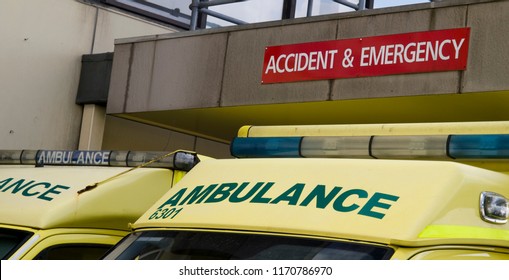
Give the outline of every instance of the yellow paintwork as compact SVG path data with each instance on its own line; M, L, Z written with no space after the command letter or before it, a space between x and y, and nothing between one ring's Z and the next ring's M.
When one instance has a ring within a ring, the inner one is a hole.
M460 252L454 245L471 246L473 251L493 250L492 254L485 255L496 259L509 257L509 224L492 224L481 219L479 206L480 194L484 191L496 192L509 198L509 173L499 170L509 170L507 161L483 162L471 160L468 164L449 161L349 159L315 158L260 158L256 159L228 159L207 161L197 166L172 189L150 208L132 227L136 230L149 230L157 227L170 230L188 229L236 231L291 235L384 244L396 249L394 259L407 259L426 250L450 248L455 250L441 254L422 253L418 258L474 258L476 254L469 251ZM497 122L415 124L290 126L275 126L267 127L245 126L237 132L240 137L290 136L428 135L509 133L509 121ZM376 194L383 198L372 201ZM269 181L271 186L262 191Z
M482 191L488 190L509 196L509 175L457 163L443 162L386 160L337 159L231 159L204 162L196 167L134 224L134 228L164 227L173 228L195 228L228 229L299 234L315 236L358 240L402 246L417 246L458 242L449 236L420 236L432 225L458 226L494 229L506 236L509 231L509 225L494 225L481 220L479 212L479 196ZM182 204L175 207L182 210L172 219L149 219L156 209L183 188L190 190L198 186L208 186L216 183L275 182L265 196L274 199L299 182L306 185L295 206L285 201L277 203L253 203L248 201L233 203L226 199L219 202L207 203L207 197L200 203ZM354 196L345 201L346 205L359 204L359 209L349 212L339 212L332 208L333 201L323 209L316 207L316 200L305 206L299 206L316 185L325 185L328 193L337 185L345 190L358 189L364 190L371 195L377 192L390 194L400 197L389 209L374 209L386 215L381 219L358 214L359 210L368 200ZM473 234L469 236L461 236L462 242L469 244L480 243L501 246L508 241Z
M13 194L13 188L6 190L0 188L0 222L4 224L23 226L34 228L80 227L106 228L128 230L127 224L134 221L142 213L157 199L169 189L172 184L173 171L166 169L156 169L148 168L134 170L80 194L77 192L95 183L104 180L128 169L129 168L105 167L60 167L49 166L41 168L6 168L0 167L0 181L6 178L14 178L11 182L24 179L25 184L30 181L50 183L52 186L57 184L69 187L69 189L61 190L61 194L52 194L52 201L39 199L34 196L25 196L21 190ZM37 191L41 192L46 188L40 187Z
M26 245L13 254L12 258L32 259L43 249L54 245L70 243L114 245L124 236L130 232L129 224L134 222L143 213L175 183L182 178L186 172L159 168L138 168L134 169L119 167L89 167L53 166L37 167L26 165L0 165L0 228L7 228L33 232L33 236Z
M88 244L112 246L129 233L128 231L110 230L103 229L71 228L60 228L56 229L45 229L33 230L34 235L25 243L25 247L19 248L16 253L13 254L10 259L30 260L34 258L45 249L51 247L72 244ZM0 225L0 227L22 230L27 230L26 228L14 227L4 225Z

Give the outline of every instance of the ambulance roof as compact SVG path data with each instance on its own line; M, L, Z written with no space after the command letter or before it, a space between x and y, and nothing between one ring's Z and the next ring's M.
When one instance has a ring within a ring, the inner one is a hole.
M128 224L133 222L158 199L171 188L174 180L180 179L184 171L174 171L182 167L186 170L198 161L195 154L178 151L170 153L166 152L66 151L10 151L2 150L0 154L0 187L0 224L36 228L80 227L128 230ZM165 166L165 168L133 168L132 165ZM27 164L25 165L8 164L15 161ZM122 164L126 167L107 166L113 164L118 165Z
M359 240L406 246L438 244L486 244L506 246L509 238L509 225L488 223L480 218L480 196L485 190L509 196L509 175L458 163L441 161L348 159L279 158L275 159L231 159L202 162L165 195L134 224L134 228L171 228L218 229L293 234L322 237Z

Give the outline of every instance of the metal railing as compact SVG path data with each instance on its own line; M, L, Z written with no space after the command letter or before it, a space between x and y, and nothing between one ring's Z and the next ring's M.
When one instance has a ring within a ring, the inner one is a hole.
M191 13L191 19L190 30L197 30L201 24L201 28L205 28L206 24L206 19L199 24L200 18L204 15L209 15L228 22L239 25L242 24L246 24L246 22L224 14L210 10L209 7L248 1L250 0L192 0L190 5ZM374 8L374 4L376 0L359 0L357 4L346 0L331 0L334 2L357 11ZM295 12L296 0L284 0L283 5L282 19L295 18ZM308 0L307 10L306 15L307 17L312 16L312 13L314 2L313 0ZM436 0L429 0L430 2L434 2Z
M247 1L249 0L192 0L190 5L191 13L191 19L190 30L194 30L198 29L199 23L199 19L203 14L212 16L217 18L237 25L246 24L244 21L208 9L208 7ZM334 2L356 10L362 10L372 8L375 0L359 0L358 4L353 3L346 0L331 0ZM282 19L295 18L295 10L296 0L284 0ZM306 15L311 17L313 6L313 0L308 0L308 3Z
M237 19L208 9L208 7L234 3L248 1L246 0L213 0L209 1L199 0L192 0L190 5L191 13L191 19L190 30L194 30L198 28L197 27L200 15L208 15L224 20L228 22L240 25L241 24L246 24L246 22Z
M169 1L172 3L179 3L179 8L171 8L167 5L165 6L161 0L94 0L121 8L145 16L183 28L191 30L202 29L209 27L218 27L222 25L207 20L208 16L234 24L239 25L248 23L234 16L229 15L210 9L212 7L250 1L258 1L256 0L188 0L189 5L187 9L185 0L176 1ZM331 2L356 11L368 9L373 9L377 0L360 0L356 3L346 0L330 0ZM297 4L297 0L283 0L281 19L290 19L296 17ZM309 17L313 15L313 9L316 3L314 0L308 0L305 17ZM433 2L438 0L428 0L426 1ZM301 8L300 12L304 12ZM186 11L190 10L190 14Z

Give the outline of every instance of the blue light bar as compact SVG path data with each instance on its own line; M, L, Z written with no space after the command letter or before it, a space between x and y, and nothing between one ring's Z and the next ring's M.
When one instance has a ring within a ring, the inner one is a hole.
M243 158L258 157L300 157L300 144L302 137L267 137L245 138L236 137L232 142L230 147L231 149L231 154L234 156Z
M509 159L509 135L505 134L497 134L495 135L451 135L448 148L448 153L450 157L458 159Z
M348 158L371 158L398 159L432 159L439 160L462 159L502 159L509 160L509 134L488 134L486 135L414 135L390 136L386 135L372 136L317 136L295 137L236 137L231 144L231 152L233 156L241 158L297 157L311 157L320 158L325 157Z

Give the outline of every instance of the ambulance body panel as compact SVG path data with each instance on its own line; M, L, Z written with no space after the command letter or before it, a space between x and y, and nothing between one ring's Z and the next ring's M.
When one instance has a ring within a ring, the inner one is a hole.
M497 239L497 231L500 227L486 228L486 223L479 218L479 196L468 197L469 193L480 193L486 190L502 192L505 186L509 185L509 176L460 164L443 162L330 159L273 159L270 166L262 159L208 161L200 164L173 189L160 200L137 221L135 228L159 227L228 229L303 234L313 232L313 235L346 239L367 240L374 242L406 245L456 243L447 234L447 230L464 229L483 231L491 245L500 245L508 240ZM164 210L176 208L177 215L164 218ZM471 239L470 243L479 242Z
M462 132L453 125L443 125L437 130L423 124L432 134L414 135L400 134L404 138L381 137L376 129L365 135L353 135L354 138L328 138L312 139L296 137L300 128L287 127L283 136L274 131L252 136L244 126L239 132L240 137L232 142L232 154L246 158L203 161L157 202L133 225L134 233L118 244L106 259L159 258L189 259L196 258L259 258L264 259L293 258L292 251L303 252L299 257L306 259L473 259L509 259L509 227L507 223L509 188L508 157L508 134L496 133L501 127L509 129L509 123L499 123L488 133L485 124L469 124L468 129ZM320 137L337 136L331 127L307 127ZM344 158L343 153L351 153L343 146L354 147L358 153L365 144L367 148L358 157ZM310 142L312 152L319 152L319 158L305 157ZM376 159L375 155L386 155L389 159ZM477 131L487 134L470 134ZM226 249L213 244L223 244ZM326 156L320 147L325 147Z
M83 260L98 259L104 255L106 251L121 240L127 233L127 231L121 230L112 230L93 228L56 228L54 229L34 230L26 242L15 248L14 253L4 249L0 253L1 258L9 257L9 259L38 260ZM2 225L0 232L5 235L5 230L10 229L10 227ZM24 232L28 228L23 228Z
M112 246L131 231L129 225L135 221L176 182L182 178L187 171L168 168L98 166L52 165L47 164L43 166L6 164L0 166L0 259L42 259L46 258L69 259L98 259Z
M76 227L97 227L107 229L119 229L128 230L127 224L137 219L140 213L146 210L145 205L149 205L167 191L172 182L172 171L165 169L140 169L134 170L127 176L122 176L101 185L100 189L87 191L79 194L78 192L89 186L107 179L127 170L129 168L111 167L62 167L48 166L41 168L34 168L27 172L26 168L15 169L11 168L4 169L0 167L0 198L2 223L37 228Z

